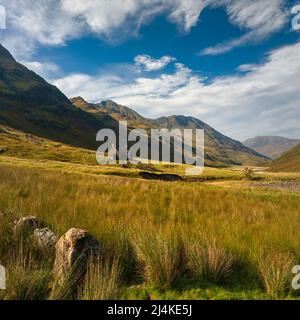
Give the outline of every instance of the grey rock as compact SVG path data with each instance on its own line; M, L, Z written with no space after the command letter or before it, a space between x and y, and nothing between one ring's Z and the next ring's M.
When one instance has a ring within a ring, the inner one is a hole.
M57 237L51 230L47 228L42 228L44 229L35 229L34 232L34 238L38 244L41 248L54 248L56 243L57 243L58 238Z
M72 228L60 238L56 244L56 254L53 273L56 283L63 285L65 281L71 278L72 285L74 290L74 286L78 285L85 275L87 270L88 264L93 261L97 261L100 257L100 244L98 240L87 232L88 231Z
M17 233L34 233L34 230L40 228L42 225L41 221L40 221L34 216L26 216L28 217L24 217L19 220L14 222L14 231Z

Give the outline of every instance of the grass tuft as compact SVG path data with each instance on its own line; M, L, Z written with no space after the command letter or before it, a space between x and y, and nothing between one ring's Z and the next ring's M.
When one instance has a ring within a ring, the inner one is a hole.
M261 254L259 261L259 269L262 281L266 291L272 298L280 298L287 294L291 286L290 282L292 277L291 272L292 268L295 264L295 258L291 253L279 251L273 251L266 254Z
M200 281L207 281L215 284L219 284L227 280L233 269L234 262L234 258L232 254L218 246L217 245L215 240L211 240L213 241L208 241L204 244L193 242L189 249L189 259L192 270Z
M119 299L121 290L121 269L119 261L115 260L111 264L108 260L103 263L89 264L88 271L85 280L81 290L79 290L78 299L81 300L115 300Z
M181 236L173 231L155 231L146 232L140 232L135 244L138 258L141 262L143 266L143 276L146 282L152 286L161 290L171 288L180 278L185 270L186 264L186 254L184 245Z

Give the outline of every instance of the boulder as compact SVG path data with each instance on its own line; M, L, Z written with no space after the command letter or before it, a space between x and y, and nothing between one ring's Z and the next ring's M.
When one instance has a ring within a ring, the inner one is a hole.
M14 231L17 233L31 233L33 234L35 229L40 228L42 225L41 221L40 221L34 216L26 216L28 217L24 217L19 220L14 222Z
M99 241L87 232L88 231L72 228L60 238L56 244L56 254L53 274L56 283L62 285L67 281L71 281L72 290L74 290L74 286L77 286L86 274L87 268L89 263L98 260L100 256L100 246Z
M44 229L35 229L34 232L34 238L40 248L46 248L44 249L50 248L48 249L54 248L56 243L57 243L57 237L51 230L47 228L42 228Z

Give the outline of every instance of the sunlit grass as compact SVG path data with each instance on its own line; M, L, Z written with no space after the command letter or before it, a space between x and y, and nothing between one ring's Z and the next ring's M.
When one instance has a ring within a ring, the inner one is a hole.
M118 167L110 168L46 161L23 160L0 157L0 263L7 267L10 287L0 298L9 299L20 298L24 299L49 298L52 287L51 266L52 256L47 260L30 244L21 250L21 240L15 238L11 227L14 220L21 216L34 215L44 221L60 236L72 227L86 229L99 239L105 259L101 274L91 273L81 294L82 299L92 299L147 296L144 290L153 298L241 298L268 298L276 291L285 297L288 292L280 283L287 283L283 277L291 263L276 264L277 259L272 259L275 270L283 270L277 280L272 275L272 270L261 256L262 249L271 253L271 247L295 257L295 264L299 261L300 235L298 231L300 223L300 194L258 189L224 188L197 182L172 182L147 181L124 176L105 176L106 170L137 172L137 168L129 169ZM112 275L113 269L106 267L114 265L116 260L119 266ZM94 276L99 279L94 288L91 283ZM217 169L208 169L209 174L217 174ZM157 167L162 171L167 171L168 167ZM111 288L105 293L101 287ZM207 244L206 239L213 239ZM190 262L185 263L187 257Z

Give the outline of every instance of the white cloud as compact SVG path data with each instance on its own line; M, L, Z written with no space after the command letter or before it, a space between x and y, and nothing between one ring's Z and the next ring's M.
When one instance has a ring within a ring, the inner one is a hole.
M245 34L239 38L229 40L215 46L204 49L199 55L216 55L227 52L235 48L250 42L257 42L262 40L271 34L281 29L285 24L287 19L288 13L287 9L285 8L286 0L255 0L257 1L249 0L225 0L221 1L215 1L215 5L225 5L228 16L231 23L238 26L243 30L247 30Z
M255 71L259 69L259 65L253 64L244 64L239 66L238 66L237 70L241 72L246 72Z
M57 76L61 71L59 66L54 63L50 62L46 62L42 63L38 61L20 61L20 63L24 65L29 69L33 71L41 76L45 78L49 78Z
M173 21L179 25L185 32L190 32L191 28L197 25L202 10L212 2L212 0L175 0L172 2L176 3L176 4L171 12L169 17L171 21Z
M8 28L2 43L19 58L27 57L33 53L39 45L54 46L64 45L68 40L80 37L85 34L93 33L102 38L109 41L116 42L130 36L136 36L141 26L148 23L154 17L163 13L169 16L173 12L182 6L183 0L84 0L39 0L38 2L34 0L2 0L3 4L6 8L7 14ZM185 11L181 9L182 13L178 15L178 19L174 16L169 18L174 22L180 24L182 19L186 16L184 30L190 27L193 23L187 21L195 17L188 18L189 10Z
M170 74L164 73L156 77L145 77L137 76L128 82L117 76L107 75L90 76L81 74L75 74L53 81L60 89L70 97L80 95L90 101L94 102L106 99L112 99L124 105L129 105L147 117L156 117L165 115L178 114L192 115L204 121L228 135L241 140L258 134L275 135L281 135L300 138L300 129L299 125L300 115L300 93L299 89L300 67L299 63L300 57L300 43L272 51L265 61L259 65L251 65L240 67L247 73L218 78L208 83L200 76L195 74L182 64L177 63L175 72Z
M188 32L198 23L202 10L207 7L224 6L232 23L240 27L247 32L245 36L227 43L219 45L215 48L209 48L203 52L210 55L230 50L234 47L250 41L260 40L283 27L286 19L286 12L283 6L286 0L198 0L75 0L16 0L2 0L2 4L7 8L7 29L2 43L18 57L27 57L34 53L37 47L41 45L50 46L58 46L65 45L68 40L80 37L89 33L93 33L100 37L109 41L118 41L130 36L137 36L141 26L147 24L157 15L165 14L171 22L176 23L182 31Z
M167 66L171 62L176 60L175 58L168 56L164 56L159 59L155 59L148 55L137 55L134 60L136 65L137 66L145 70L146 71L156 71L162 69Z
M32 0L2 0L3 5L6 7L7 17L7 28L2 43L17 57L27 57L33 54L38 45L55 46L64 45L67 40L78 37L84 33L84 25L81 20L75 21L70 14L62 9L60 0L41 0L37 2Z

